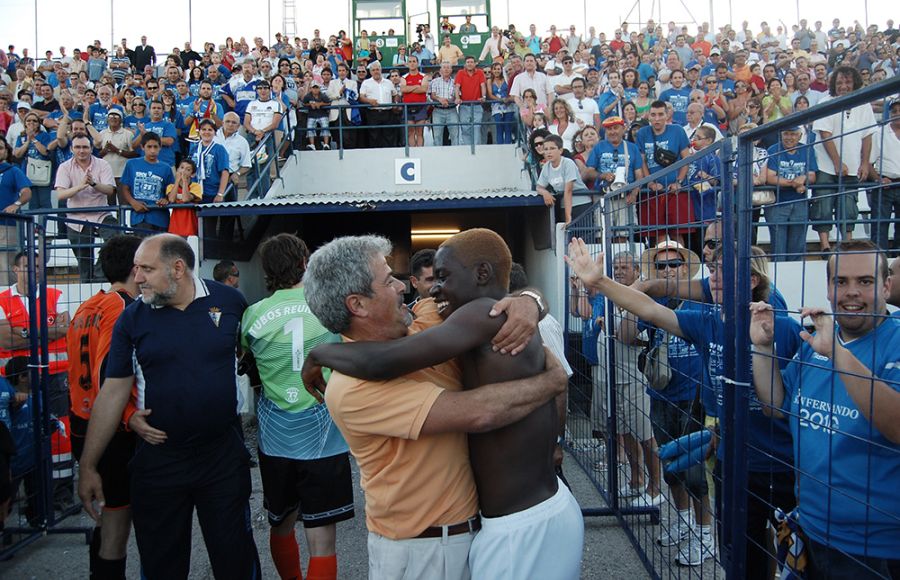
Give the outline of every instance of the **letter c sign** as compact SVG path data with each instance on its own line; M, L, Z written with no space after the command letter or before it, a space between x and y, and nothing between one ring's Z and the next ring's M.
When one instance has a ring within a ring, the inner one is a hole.
M416 185L421 184L421 160L408 158L406 159L395 159L395 185Z

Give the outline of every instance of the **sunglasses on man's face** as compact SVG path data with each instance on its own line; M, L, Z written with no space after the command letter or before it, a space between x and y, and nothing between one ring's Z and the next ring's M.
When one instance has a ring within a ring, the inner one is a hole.
M704 247L708 249L713 250L717 248L721 245L722 239L711 238L704 241Z
M667 268L676 269L684 265L686 263L680 259L674 259L676 260L656 261L654 264L656 270L663 270Z

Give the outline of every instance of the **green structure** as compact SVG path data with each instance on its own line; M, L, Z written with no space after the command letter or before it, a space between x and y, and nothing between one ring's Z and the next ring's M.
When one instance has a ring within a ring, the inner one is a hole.
M406 43L407 31L406 7L404 0L351 0L354 47L354 59L359 49L358 45L362 30L367 31L369 40L375 42L383 57L382 64L386 67L392 66L393 58L398 52L398 46ZM394 34L388 34L392 29Z
M436 43L439 47L444 33L440 25L446 17L456 27L451 35L451 42L460 47L465 56L472 55L477 59L480 55L485 42L490 36L491 25L490 6L490 0L437 0L438 20L437 26L432 28ZM471 22L476 28L477 32L460 32L461 27L466 21L466 16L471 16Z

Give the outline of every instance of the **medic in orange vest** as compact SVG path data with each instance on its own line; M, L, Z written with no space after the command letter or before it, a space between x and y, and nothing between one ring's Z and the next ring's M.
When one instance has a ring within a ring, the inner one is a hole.
M16 283L0 293L0 368L13 356L30 356L30 336L36 332L31 329L28 307L28 260L26 252L19 252L15 257L12 269L16 277ZM63 291L48 286L46 293L49 369L50 374L66 373L68 366L66 335L70 318L67 311L59 311L59 300ZM36 303L39 313L44 296L38 296ZM41 264L36 260L35 267L35 274L38 278Z

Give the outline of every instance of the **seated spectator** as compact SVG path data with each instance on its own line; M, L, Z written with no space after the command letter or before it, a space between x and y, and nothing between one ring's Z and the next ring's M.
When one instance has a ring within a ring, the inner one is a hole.
M682 126L689 140L693 139L694 135L698 128L703 127L708 127L714 132L714 141L722 140L722 135L718 128L715 124L709 122L703 117L707 109L700 102L693 102L688 105L687 114L687 123Z

